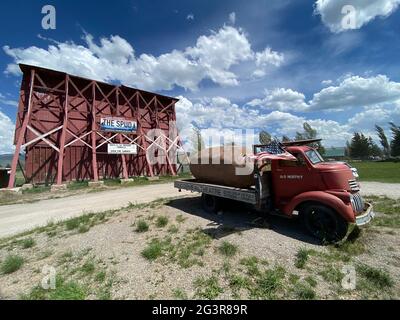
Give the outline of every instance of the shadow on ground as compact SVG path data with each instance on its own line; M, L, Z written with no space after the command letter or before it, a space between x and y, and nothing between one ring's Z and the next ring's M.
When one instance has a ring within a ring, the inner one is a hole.
M299 221L295 219L292 220L282 217L259 213L249 206L240 202L228 201L222 210L217 214L211 214L202 209L200 197L191 197L172 200L167 205L191 215L198 216L211 221L203 231L203 232L217 239L222 238L233 233L238 233L247 230L261 228L272 230L272 231L303 242L317 245L321 244L320 242L309 235Z

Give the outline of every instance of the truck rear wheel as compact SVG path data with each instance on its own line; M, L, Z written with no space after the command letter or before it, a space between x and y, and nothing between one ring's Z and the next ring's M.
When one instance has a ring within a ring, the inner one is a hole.
M202 206L205 211L209 213L217 213L220 207L219 198L216 197L211 195L205 194L203 193L201 197Z
M348 229L348 223L339 215L335 211L328 207L320 204L309 204L304 208L302 213L305 226L310 233L315 237L321 240L326 242L331 243L337 242L341 240L346 236Z

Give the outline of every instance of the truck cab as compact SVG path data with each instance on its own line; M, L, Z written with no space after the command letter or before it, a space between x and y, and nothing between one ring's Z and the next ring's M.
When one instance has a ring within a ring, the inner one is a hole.
M348 228L351 224L363 225L367 223L373 218L372 206L364 201L360 193L360 186L356 178L358 176L353 168L345 162L325 162L316 149L304 145L300 146L287 146L285 150L296 157L297 161L277 160L271 161L270 194L274 209L283 214L290 217L300 215L309 231L318 238L332 240L341 239L347 234Z

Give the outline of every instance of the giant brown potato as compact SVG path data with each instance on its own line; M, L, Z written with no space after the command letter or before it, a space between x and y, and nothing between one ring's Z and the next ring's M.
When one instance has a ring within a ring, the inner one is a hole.
M240 188L248 188L254 185L254 177L253 162L247 162L247 171L245 168L245 156L252 155L252 152L243 147L229 146L221 146L219 147L207 148L198 153L194 154L190 159L190 169L193 176L201 182L216 184ZM238 173L237 169L244 170L244 175Z

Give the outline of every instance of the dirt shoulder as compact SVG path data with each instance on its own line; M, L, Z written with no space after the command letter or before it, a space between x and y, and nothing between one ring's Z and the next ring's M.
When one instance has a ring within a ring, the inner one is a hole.
M308 236L298 222L275 217L264 220L246 208L234 205L225 209L220 215L209 215L201 209L199 197L192 196L166 202L160 201L119 210L88 215L56 224L51 224L34 232L0 241L0 259L3 272L0 276L0 290L3 298L50 299L212 299L323 299L400 298L400 242L398 222L388 223L392 217L398 218L398 203L390 203L389 214L381 214L372 225L353 235L349 241L338 247L321 245ZM54 267L57 274L57 285L55 290L44 290L40 286L44 266ZM343 267L355 271L357 282L356 290L346 290L342 287ZM376 203L388 203L385 199L373 198ZM3 273L7 266L13 271L9 273Z

